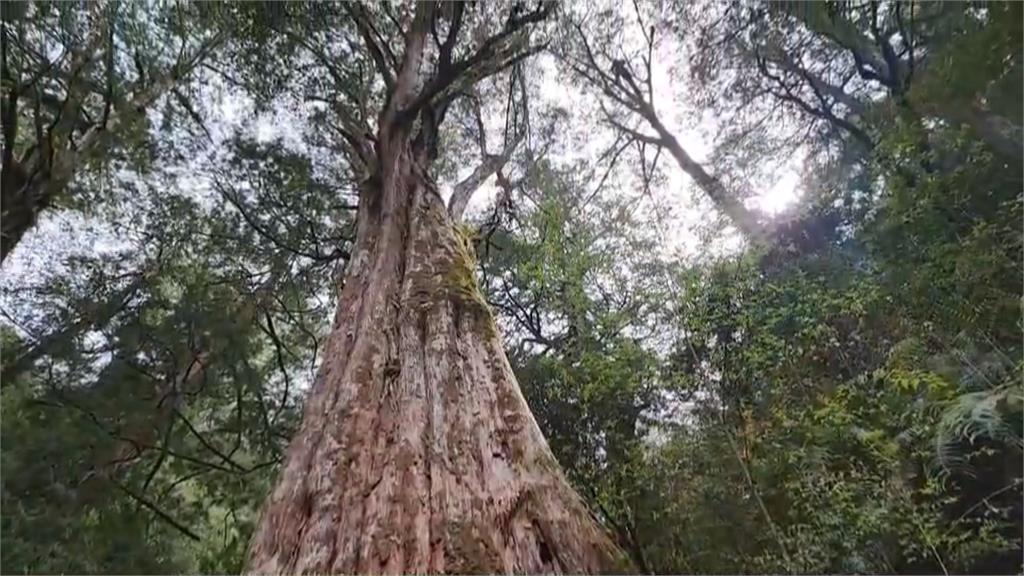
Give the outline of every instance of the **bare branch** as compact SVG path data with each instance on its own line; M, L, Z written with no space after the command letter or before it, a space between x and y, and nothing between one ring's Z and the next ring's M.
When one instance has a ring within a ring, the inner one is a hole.
M607 97L641 118L656 134L651 135L627 126L599 101L607 122L638 145L648 145L667 149L680 168L694 180L715 204L752 243L761 244L767 240L768 231L752 212L747 209L739 198L745 196L727 189L721 180L711 175L689 155L660 119L653 105L653 92L649 84L644 90L635 80L628 64L623 60L610 60L610 72L605 72L579 23L573 22L583 53L583 59L572 63L573 68L586 80L595 86ZM653 31L643 33L648 42L648 54L652 53ZM646 75L650 78L650 59L645 61ZM637 7L638 20L640 15Z
M514 138L505 142L505 146L499 154L495 155L489 154L486 148L485 128L483 122L478 99L470 99L471 105L478 128L478 141L483 160L470 176L455 185L453 192L448 205L448 210L453 220L460 220L473 194L486 180L504 167L510 159L515 150L525 137L526 132L522 129L516 129ZM529 104L523 100L519 105L524 108ZM517 81L514 74L510 81L513 85Z

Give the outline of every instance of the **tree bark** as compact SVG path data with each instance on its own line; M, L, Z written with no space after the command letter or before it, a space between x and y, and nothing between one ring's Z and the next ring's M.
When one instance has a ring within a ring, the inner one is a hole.
M507 360L491 312L475 286L473 245L453 223L409 136L381 137L375 174L364 183L359 204L357 238L318 378L307 402L302 426L290 446L275 489L268 500L249 547L248 573L588 573L629 571L623 556L567 483L526 404Z

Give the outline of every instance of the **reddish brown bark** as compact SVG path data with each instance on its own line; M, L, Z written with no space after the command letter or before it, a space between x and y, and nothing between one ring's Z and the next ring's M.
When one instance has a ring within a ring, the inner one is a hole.
M622 554L566 482L520 392L487 305L476 289L472 246L453 223L427 170L437 150L438 127L457 92L451 88L457 81L490 76L531 53L522 32L551 13L550 4L508 18L503 28L462 60L453 60L465 6L420 2L406 32L403 56L392 67L364 5L346 4L389 92L373 140L341 114L351 164L366 175L360 194L356 240L319 376L307 401L304 417L250 544L249 573L592 573L624 570ZM433 38L437 52L434 74L423 76L426 38Z
M290 447L277 486L270 497L251 543L248 570L254 573L374 573L443 572L468 573L591 573L623 570L622 555L565 480L521 394L490 312L474 286L471 247L455 228L433 183L426 175L408 138L382 139L378 176L367 182L361 195L356 246L343 288L320 374L307 402L303 423Z

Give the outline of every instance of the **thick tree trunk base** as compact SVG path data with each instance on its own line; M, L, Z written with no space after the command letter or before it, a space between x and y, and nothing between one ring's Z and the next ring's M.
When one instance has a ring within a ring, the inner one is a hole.
M523 398L506 357L490 311L475 287L472 247L451 222L439 195L406 151L384 167L382 181L368 184L360 209L357 242L318 380L307 403L303 424L288 451L286 462L251 542L248 572L259 573L579 573L622 572L629 569L623 556L565 480Z

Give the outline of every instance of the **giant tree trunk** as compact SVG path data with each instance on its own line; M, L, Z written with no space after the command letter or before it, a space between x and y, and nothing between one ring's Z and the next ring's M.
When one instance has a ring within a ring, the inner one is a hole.
M407 137L380 143L378 170L361 191L356 244L316 384L308 399L301 428L290 447L276 487L268 500L250 546L248 571L256 573L395 573L409 572L504 573L585 573L623 571L622 555L566 482L522 396L488 308L475 287L472 246L455 227Z

